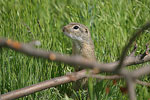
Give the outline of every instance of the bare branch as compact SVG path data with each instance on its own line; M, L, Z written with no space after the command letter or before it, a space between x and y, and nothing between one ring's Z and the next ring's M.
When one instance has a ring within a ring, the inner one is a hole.
M87 73L86 77L90 77L102 80L112 80L121 79L125 77L118 75L106 75L108 76L102 75L88 74ZM150 86L150 83L149 82L145 82L137 79L136 80L135 82L140 85L146 86Z
M121 68L123 64L124 59L126 55L128 49L132 44L135 40L137 38L146 30L150 27L150 22L149 22L145 24L140 28L142 29L140 29L130 38L128 43L124 48L121 55L119 64L117 68L116 67L117 70Z
M131 78L129 74L129 77L127 74L126 78L128 90L129 98L131 100L136 100L136 95L135 90L134 87L135 89L135 84L132 78L132 76Z
M136 80L136 83L142 85L146 86L150 86L150 83L149 82L139 81L141 80Z
M12 91L5 94L2 94L0 98L0 100L6 100L15 99L31 94L35 92L40 91L44 89L45 89L56 86L62 84L74 81L74 79L75 77L77 81L78 80L84 78L87 72L86 70L81 70L81 71L73 73L71 73L68 75L63 76L54 78L53 79L38 83L27 87Z
M132 72L131 76L134 78L137 78L143 75L146 75L150 73L150 65L146 66L140 68L133 71Z
M99 75L91 74L87 74L86 77L90 77L95 78L102 80L110 80L119 79L123 78L123 76L117 75L106 75L108 76L104 75Z
M28 55L31 56L39 57L44 58L49 60L54 61L62 62L67 64L74 65L76 65L72 67L80 66L84 68L96 68L101 70L101 72L105 71L110 72L115 69L119 62L119 61L114 62L110 63L106 63L106 64L99 63L95 61L89 61L86 59L80 56L70 56L64 55L50 51L46 51L32 47L31 45L24 43L20 43L17 41L9 40L11 39L0 38L0 47L6 47L20 52ZM141 56L126 57L125 61L124 62L124 66L127 66L137 64L143 63L149 61L150 61L150 56L148 55L147 55L142 59L140 59Z

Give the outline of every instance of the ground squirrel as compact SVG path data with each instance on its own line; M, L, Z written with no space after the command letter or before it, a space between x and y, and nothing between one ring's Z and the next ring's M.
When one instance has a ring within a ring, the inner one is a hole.
M73 42L72 53L74 55L80 55L90 60L96 60L94 49L94 45L92 39L91 40L91 35L89 29L85 26L79 23L71 23L63 27L63 31L65 35L66 35L70 38L71 38ZM77 69L76 71L78 71Z
M73 43L72 50L72 54L75 55L80 55L89 60L94 60L92 61L96 60L94 49L94 45L92 39L91 40L91 35L89 29L85 26L79 23L71 23L63 27L63 31L65 35L66 35L70 38L72 39ZM84 88L87 88L87 79L85 79L81 81L76 83L76 86L73 87L77 90L81 87L80 86ZM82 69L79 67L74 69L76 70L74 71L78 71Z

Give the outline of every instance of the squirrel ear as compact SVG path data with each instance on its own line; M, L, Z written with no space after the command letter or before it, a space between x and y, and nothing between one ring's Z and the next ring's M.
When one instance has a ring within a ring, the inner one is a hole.
M88 29L85 29L85 32L88 33Z

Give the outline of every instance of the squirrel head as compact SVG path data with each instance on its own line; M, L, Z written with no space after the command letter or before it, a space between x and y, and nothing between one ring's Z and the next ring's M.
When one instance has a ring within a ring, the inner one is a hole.
M82 24L78 23L71 23L63 27L63 30L64 34L71 38L72 40L80 42L89 42L91 39L91 35L87 27Z

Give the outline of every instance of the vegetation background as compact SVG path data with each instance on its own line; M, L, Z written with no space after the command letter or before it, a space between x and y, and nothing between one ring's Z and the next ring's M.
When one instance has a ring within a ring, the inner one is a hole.
M42 48L58 52L65 54L71 54L72 48L71 40L65 36L62 32L62 27L67 24L71 22L77 22L81 23L85 25L90 29L95 46L96 54L98 61L105 63L115 61L119 59L122 49L129 39L135 30L137 29L147 21L150 20L150 0L81 0L17 0L0 0L0 37L5 37L20 41L21 42L27 42L35 40L40 40L42 45L39 47ZM15 52L6 48L0 48L0 95L8 92L14 90L21 88L56 77L64 75L68 72L73 71L73 69L67 65L59 63L53 62L48 61L44 59L38 59L33 57L29 57L25 55ZM120 80L117 85L113 85L113 82L110 80L100 80L98 84L90 83L89 86L91 87L90 92L91 99L100 100L127 100L128 98L127 94L121 93L119 88L125 85L125 82ZM72 88L72 83L68 83L70 84L65 84L55 87L39 92L33 94L19 99L20 100L44 100L48 99L55 100L69 99L70 93L75 93ZM150 92L149 88L141 85L136 85L136 91L138 100L146 100L150 99ZM149 32L147 30L140 38L136 40L138 47L137 54L141 53L145 48L145 44L149 42L150 38ZM109 86L111 91L107 94L105 89ZM150 81L148 76L141 79L145 81ZM86 99L81 96L75 99ZM137 66L132 66L131 69L139 67ZM79 92L80 95L85 93Z

